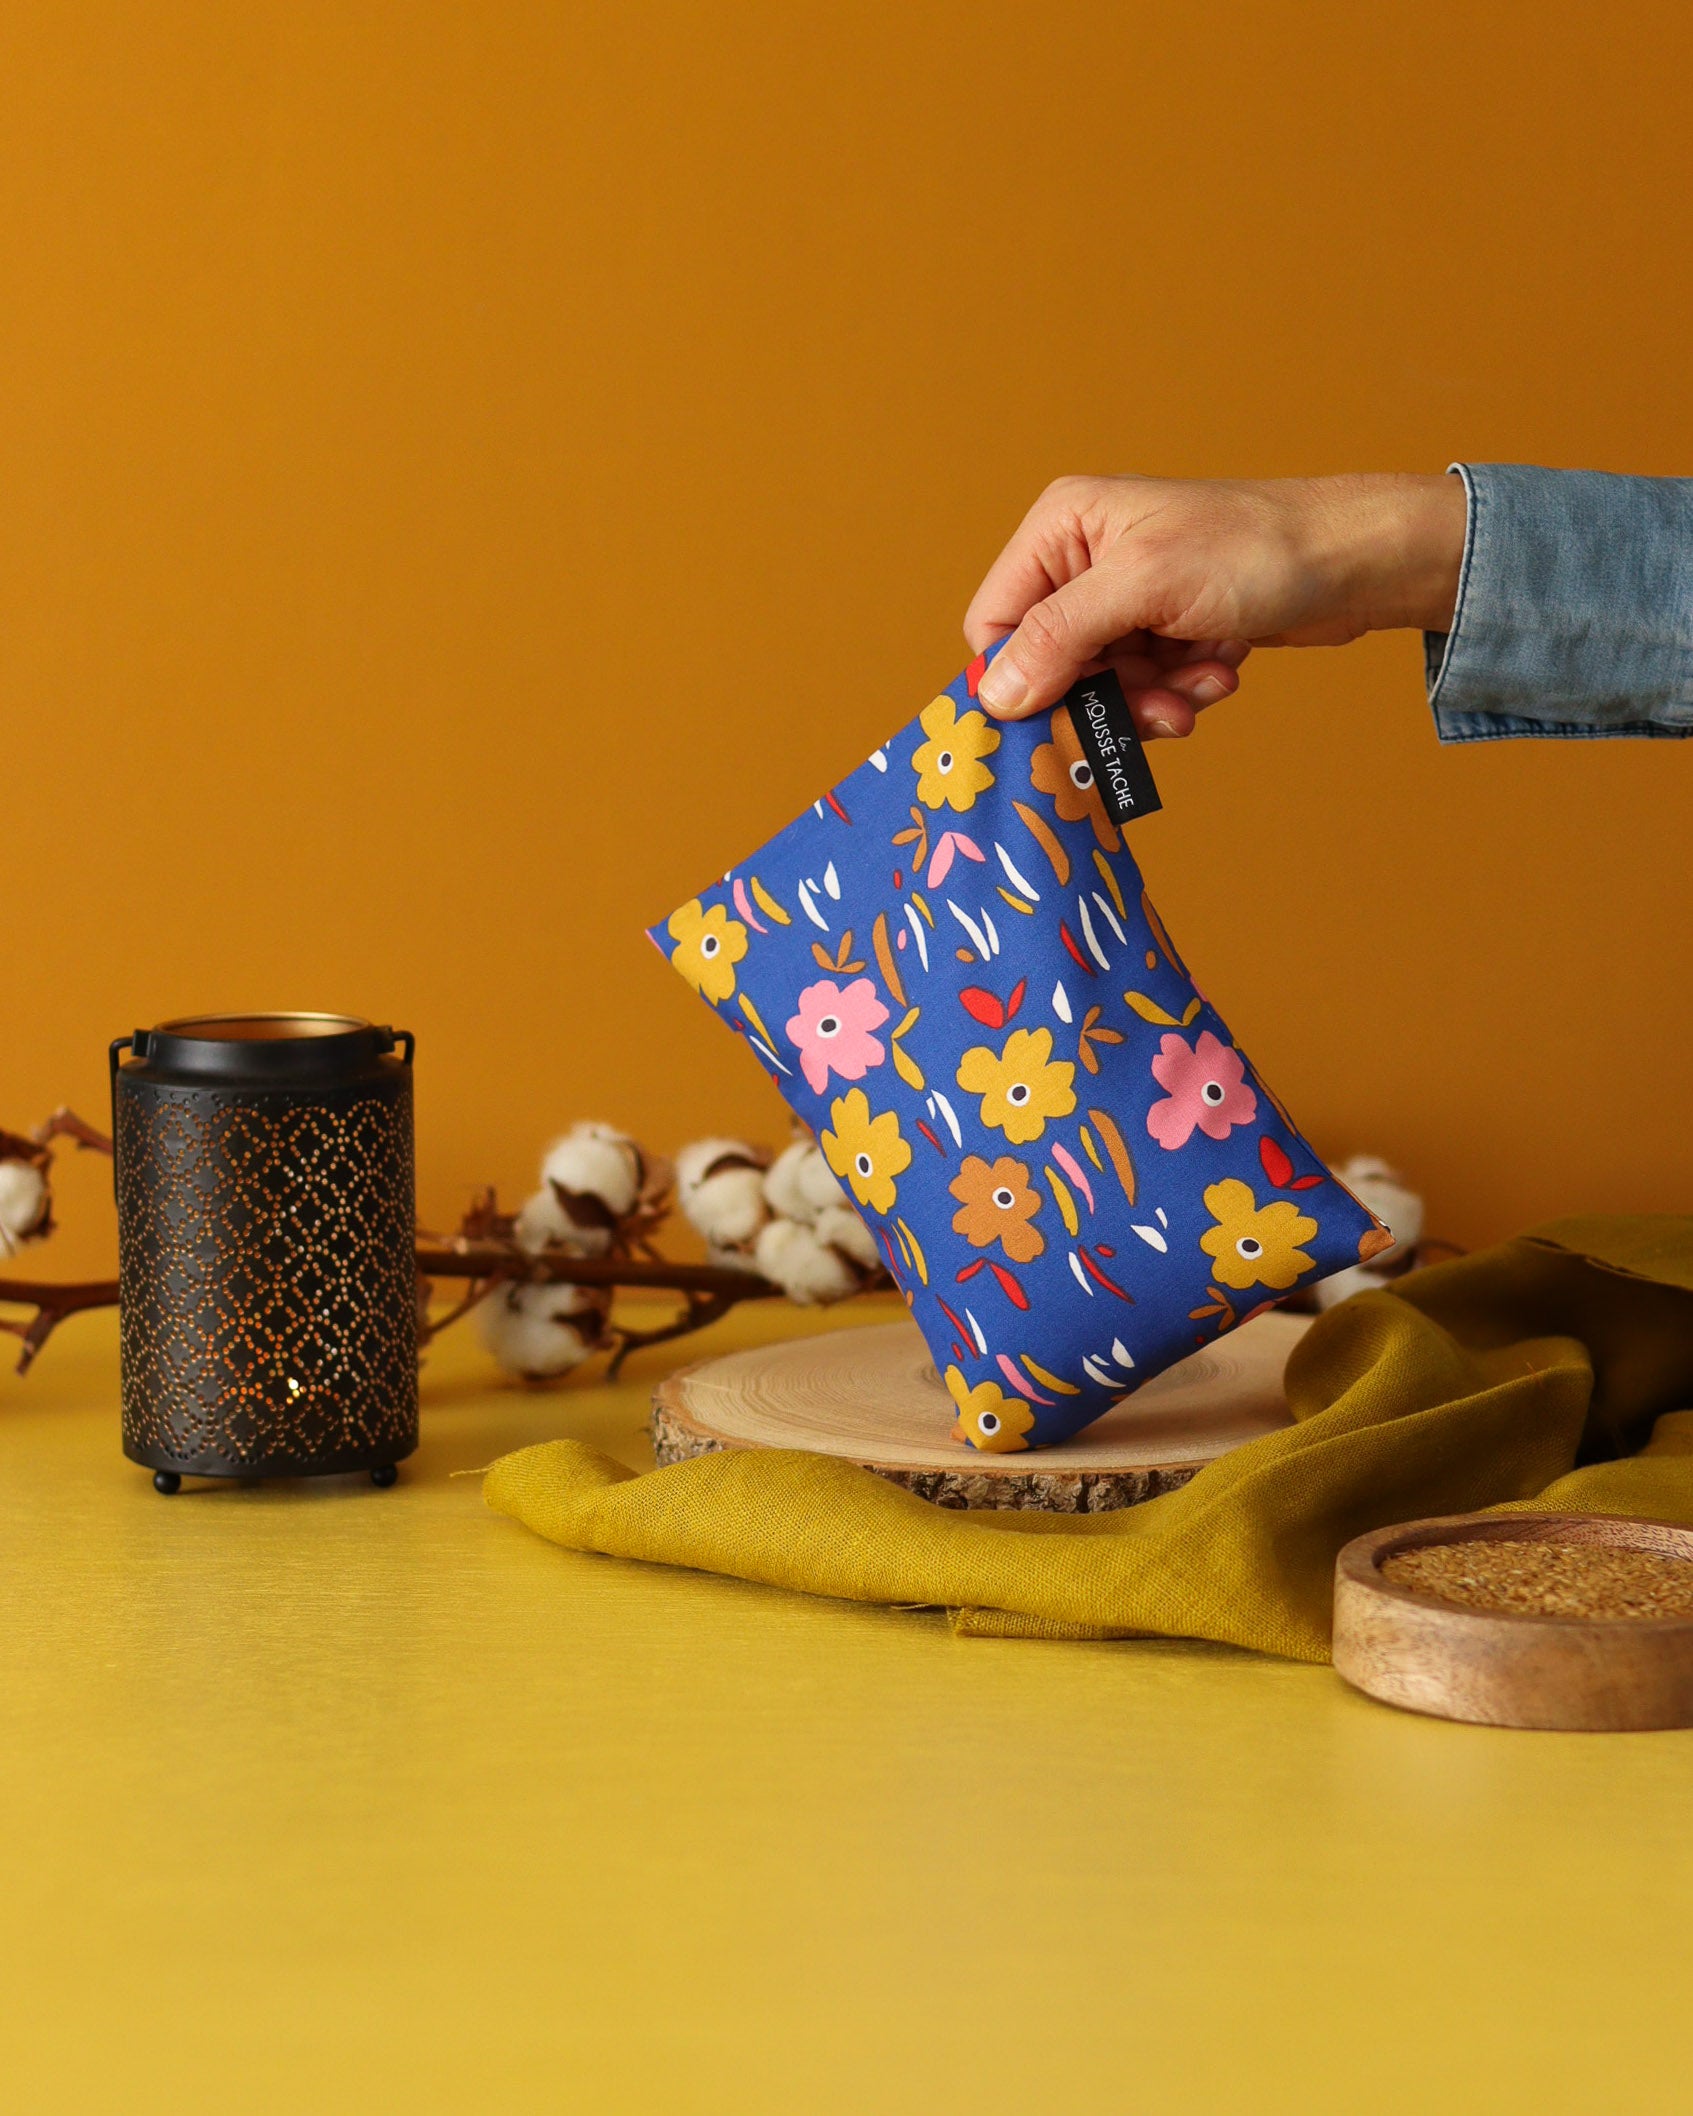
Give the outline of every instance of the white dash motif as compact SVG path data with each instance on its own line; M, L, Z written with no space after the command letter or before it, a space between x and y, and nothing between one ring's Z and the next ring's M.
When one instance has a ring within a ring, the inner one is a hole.
M1028 881L1012 861L1004 847L996 841L994 849L1007 878L1014 888L1026 895L1033 902L1040 902L1039 893Z

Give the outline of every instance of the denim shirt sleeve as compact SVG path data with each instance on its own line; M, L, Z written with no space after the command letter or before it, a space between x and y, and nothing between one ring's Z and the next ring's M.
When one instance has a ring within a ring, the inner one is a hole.
M1693 736L1693 479L1647 478L1510 465L1458 464L1468 495L1468 525L1458 601L1451 632L1424 634L1429 699L1441 740L1453 742L1521 737Z

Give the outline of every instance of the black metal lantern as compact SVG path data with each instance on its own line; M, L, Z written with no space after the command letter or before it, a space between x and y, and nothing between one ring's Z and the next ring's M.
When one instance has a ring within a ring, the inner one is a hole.
M350 1017L317 1013L180 1018L114 1041L110 1054L119 1230L123 1443L127 1457L152 1469L161 1492L176 1492L185 1473L219 1478L365 1472L385 1486L417 1442L417 1325L411 1036Z

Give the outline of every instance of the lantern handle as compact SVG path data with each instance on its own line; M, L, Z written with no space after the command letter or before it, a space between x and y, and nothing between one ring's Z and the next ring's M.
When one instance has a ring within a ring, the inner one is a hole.
M413 1065L416 1041L415 1035L409 1030L391 1031L395 1043L404 1045L402 1063L409 1067Z
M114 1149L118 1130L117 1117L116 1090L120 1053L129 1050L139 1057L146 1056L147 1031L138 1031L131 1035L112 1040L109 1046L110 1101ZM116 1186L116 1156L114 1151L113 1173Z

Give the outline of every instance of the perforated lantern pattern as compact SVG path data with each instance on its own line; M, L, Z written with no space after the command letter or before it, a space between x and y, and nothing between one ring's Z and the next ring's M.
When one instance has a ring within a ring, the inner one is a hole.
M416 1447L417 1341L411 1069L389 1061L357 1087L277 1095L174 1085L124 1066L114 1080L120 1262L123 1430L125 1454L154 1468L196 1474L305 1474L391 1465Z

